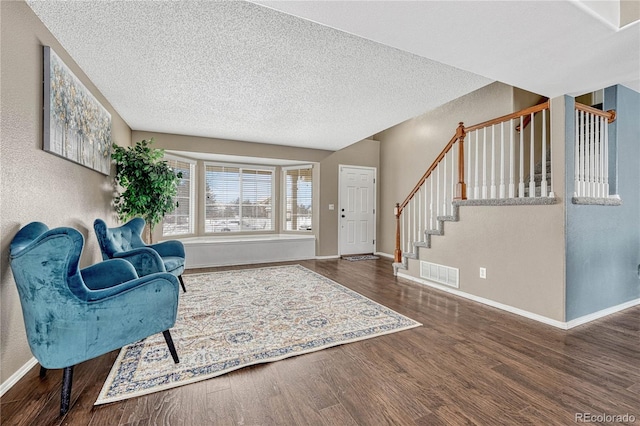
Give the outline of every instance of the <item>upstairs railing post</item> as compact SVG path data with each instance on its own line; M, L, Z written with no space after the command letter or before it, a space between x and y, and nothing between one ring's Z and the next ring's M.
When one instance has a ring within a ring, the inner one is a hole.
M400 235L400 216L401 212L399 203L396 203L395 210L394 208L394 213L396 217L396 239L395 243L396 243L394 254L394 263L402 263L402 252L400 246L401 246Z
M458 182L456 186L455 200L467 200L466 191L466 186L464 174L464 140L466 135L464 126L463 122L459 122L459 125L456 131L456 135L458 140L459 146L458 171Z

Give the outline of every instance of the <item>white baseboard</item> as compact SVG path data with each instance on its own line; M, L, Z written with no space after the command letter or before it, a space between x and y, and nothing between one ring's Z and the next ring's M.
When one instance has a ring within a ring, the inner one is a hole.
M524 310L515 307L467 293L453 288L448 287L422 279L414 277L402 272L398 271L398 276L424 285L456 295L461 297L487 305L543 323L549 325L566 330L567 328L566 323Z
M391 254L386 253L382 252L375 252L374 254L379 256L388 258L393 259L394 259L394 256Z
M623 310L640 304L640 298L615 306L566 322L556 320L515 307L467 293L462 291L445 286L423 279L414 277L405 273L398 271L398 276L418 283L474 301L531 319L560 329L567 330Z
M334 259L338 259L341 257L338 255L329 255L325 256L315 256L315 259L318 260Z
M595 320L612 314L635 306L640 305L640 298L608 308L583 316L572 320L567 322L567 328L572 328L577 326L582 325Z
M36 365L38 364L37 360L33 357L26 363L17 371L4 382L0 386L0 396L4 395L10 388L14 385L29 371Z

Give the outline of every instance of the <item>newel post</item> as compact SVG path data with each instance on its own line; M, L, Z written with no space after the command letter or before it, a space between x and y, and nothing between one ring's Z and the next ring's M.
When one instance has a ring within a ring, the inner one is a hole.
M401 211L399 202L398 204L397 202L394 211L396 218L396 244L394 254L394 263L402 263L402 252L400 246L401 243L400 238L400 215Z
M456 135L458 140L459 146L458 171L458 182L456 186L456 193L454 199L459 200L467 200L466 191L466 186L464 172L464 141L466 134L463 122L459 122L459 125L456 130Z

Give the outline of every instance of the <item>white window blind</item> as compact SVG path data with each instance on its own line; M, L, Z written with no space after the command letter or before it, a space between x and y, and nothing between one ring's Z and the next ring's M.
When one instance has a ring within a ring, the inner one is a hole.
M192 162L171 158L166 159L169 166L173 169L175 173L182 172L182 177L179 181L177 191L177 195L174 200L179 204L172 213L166 214L163 220L163 236L185 235L194 233L194 193L193 180L195 166Z
M246 166L215 164L205 164L205 233L253 231L270 231L274 230L272 205L273 193L273 182L274 174L272 169L264 169Z
M284 168L283 172L285 191L285 224L284 229L288 231L312 231L312 207L313 191L312 170L312 166L305 166L294 168Z

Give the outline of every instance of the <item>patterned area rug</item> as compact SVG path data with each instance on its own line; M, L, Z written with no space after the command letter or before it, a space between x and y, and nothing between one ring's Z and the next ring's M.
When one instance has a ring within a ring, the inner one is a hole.
M181 293L177 321L171 332L180 360L179 364L173 363L162 334L155 335L122 349L94 405L103 404L164 390L210 378L254 364L270 362L330 347L417 327L421 324L375 302L333 281L299 265L231 271L183 276L188 292Z

